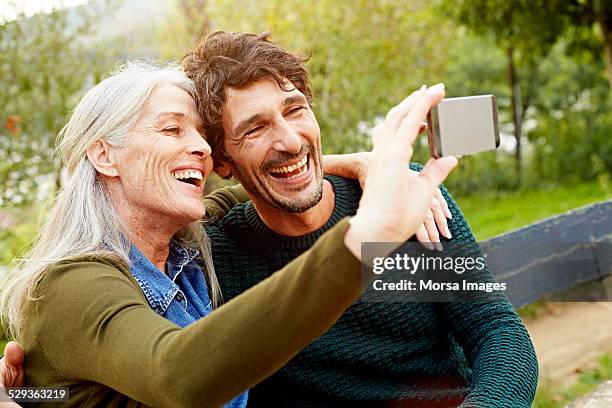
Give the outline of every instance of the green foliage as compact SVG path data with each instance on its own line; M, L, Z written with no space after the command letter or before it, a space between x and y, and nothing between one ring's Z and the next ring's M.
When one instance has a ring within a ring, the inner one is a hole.
M15 260L24 255L34 238L36 228L36 224L33 217L32 220L19 223L13 228L0 229L0 267L5 266L11 268L14 264ZM33 212L33 209L28 209L27 213Z
M528 63L545 55L550 47L555 43L558 36L564 29L564 10L569 2L565 0L449 0L443 2L442 9L450 16L460 23L468 27L474 32L484 37L491 37L503 50L515 49L521 52L521 59Z
M4 124L0 129L0 205L22 205L34 199L40 175L52 175L51 180L59 184L59 164L53 159L54 138L65 122L68 113L75 105L84 87L93 83L97 56L96 48L88 48L85 43L101 10L81 7L76 9L59 9L48 14L42 13L27 17L21 13L15 20L0 23L0 125Z
M612 100L610 91L603 73L603 61L588 64L588 57L566 57L565 42L560 42L541 65L542 79L540 96L534 103L537 125L529 134L533 149L533 158L530 169L535 178L548 180L561 178L578 180L593 179L599 174L612 171L612 142L610 135L612 128ZM595 170L593 158L600 163L599 170Z
M550 216L560 214L572 209L603 200L612 199L612 196L603 191L598 183L587 183L583 184L511 192L485 193L465 196L460 194L453 195L469 222L470 226L478 240L484 240L496 235L521 227Z
M408 2L382 0L345 2L330 0L307 2L279 0L259 1L225 0L207 3L207 9L200 9L208 18L212 29L258 32L272 31L274 40L291 50L311 56L308 66L312 79L314 106L321 129L325 152L347 152L370 148L369 131L377 117L384 116L389 109L423 83L432 84L441 80L447 53L455 35L455 29L445 21L439 19L426 0L415 0ZM188 32L182 42L172 37L171 44L189 42L193 35ZM203 17L192 14L187 20L202 21ZM181 25L174 14L171 26ZM181 10L185 2L178 2L178 15Z

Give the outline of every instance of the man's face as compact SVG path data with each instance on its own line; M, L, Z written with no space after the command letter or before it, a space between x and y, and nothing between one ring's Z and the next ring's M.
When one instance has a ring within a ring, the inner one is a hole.
M289 83L287 89L293 89L288 92L281 89L275 81L264 79L252 83L242 89L228 88L226 92L226 103L223 115L224 143L225 156L230 160L225 163L255 200L272 206L286 212L297 213L305 211L318 203L322 195L322 156L320 142L320 130L315 117L304 95Z

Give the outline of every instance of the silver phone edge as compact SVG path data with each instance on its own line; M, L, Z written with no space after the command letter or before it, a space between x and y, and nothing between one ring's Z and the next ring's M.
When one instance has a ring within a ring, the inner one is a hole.
M493 95L491 95L492 101L492 105L494 125L495 143L495 147L498 148L500 144L499 126L498 121L498 110L496 101L496 97Z

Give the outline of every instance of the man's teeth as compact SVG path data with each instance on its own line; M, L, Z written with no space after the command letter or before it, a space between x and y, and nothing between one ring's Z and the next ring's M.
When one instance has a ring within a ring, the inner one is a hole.
M186 170L184 171L177 171L172 173L175 179L188 179L190 178L195 179L202 180L203 178L201 171L197 170Z
M304 167L299 174L301 174L300 175L305 173L307 169L305 165L306 165L309 156L305 156L301 161L293 165L277 168L272 170L273 173L289 173L294 171L299 168Z

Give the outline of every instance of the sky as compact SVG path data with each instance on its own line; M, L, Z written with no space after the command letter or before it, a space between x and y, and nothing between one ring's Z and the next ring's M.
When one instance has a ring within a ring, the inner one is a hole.
M27 16L40 12L48 12L55 8L62 7L69 7L86 3L90 0L0 0L0 20L11 20L15 18L18 10L22 10Z

